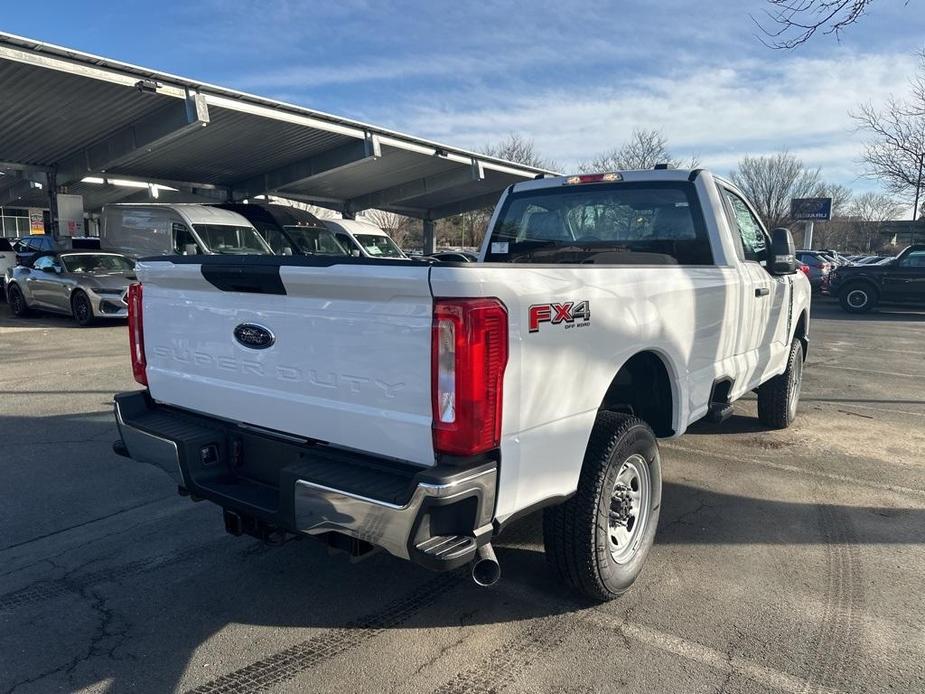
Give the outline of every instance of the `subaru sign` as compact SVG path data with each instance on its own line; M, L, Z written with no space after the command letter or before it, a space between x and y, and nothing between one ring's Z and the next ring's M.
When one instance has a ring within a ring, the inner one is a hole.
M826 221L831 220L832 210L832 198L802 198L802 199L791 199L791 217L793 220L816 221Z

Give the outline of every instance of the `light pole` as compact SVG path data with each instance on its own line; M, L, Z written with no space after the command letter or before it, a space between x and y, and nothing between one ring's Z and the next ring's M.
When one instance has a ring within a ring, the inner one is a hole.
M916 239L916 227L915 223L919 216L919 202L922 183L923 169L923 164L925 164L925 152L919 154L918 173L915 194L915 200L912 217L913 223L911 239L911 243L915 245Z

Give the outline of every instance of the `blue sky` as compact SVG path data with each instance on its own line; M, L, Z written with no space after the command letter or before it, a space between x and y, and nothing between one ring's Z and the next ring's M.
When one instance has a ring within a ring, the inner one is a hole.
M854 131L847 111L862 101L882 102L890 93L902 94L915 67L915 52L925 47L925 9L921 0L876 0L867 17L840 38L821 36L794 52L772 51L758 42L750 15L761 14L765 0L622 2L509 2L486 0L482 2L304 2L273 0L100 1L4 3L0 29L382 125L459 146L478 148L513 131L532 138L540 151L566 169L622 142L635 127L662 129L677 156L696 155L703 164L725 174L744 153L758 154L789 148L830 180L866 190L876 184L859 178L863 137Z

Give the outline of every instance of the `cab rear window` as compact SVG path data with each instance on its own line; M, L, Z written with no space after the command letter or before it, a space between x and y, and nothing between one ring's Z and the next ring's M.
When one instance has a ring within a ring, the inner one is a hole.
M637 183L625 182L566 185L525 191L508 196L492 230L486 260L490 262L545 263L713 265L714 261L701 208L692 183L684 181Z

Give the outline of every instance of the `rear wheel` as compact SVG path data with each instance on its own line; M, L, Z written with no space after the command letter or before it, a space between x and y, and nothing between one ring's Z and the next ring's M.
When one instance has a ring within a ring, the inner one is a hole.
M879 299L879 295L876 289L871 285L865 282L857 282L847 285L839 292L839 300L842 307L845 311L852 313L864 313L873 309L877 304Z
M788 357L786 370L781 374L760 385L757 391L758 399L758 418L766 426L777 429L787 428L794 421L798 405L803 373L803 350L799 339L793 339Z
M75 320L80 326L85 327L90 325L94 322L94 317L91 304L89 299L85 293L81 291L75 291L71 298L72 313Z
M22 292L15 283L7 286L7 299L13 314L18 317L23 317L28 315L30 311Z
M582 594L596 601L610 600L624 593L637 578L653 543L660 510L661 490L660 458L655 435L646 423L636 417L612 412L601 412L598 416L588 444L576 494L563 504L544 510L544 541L547 559L561 579Z

